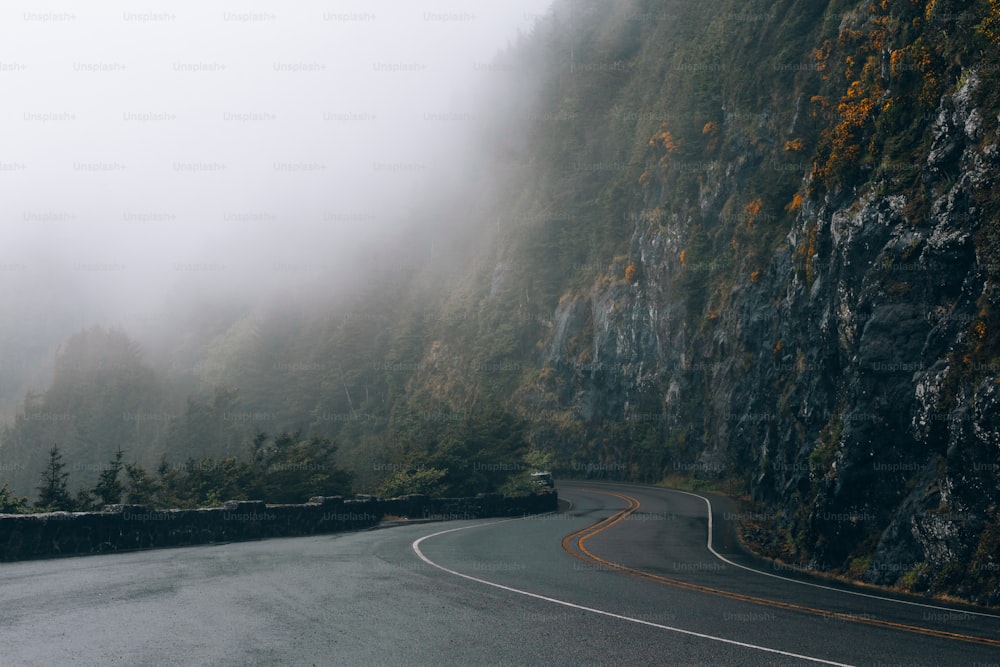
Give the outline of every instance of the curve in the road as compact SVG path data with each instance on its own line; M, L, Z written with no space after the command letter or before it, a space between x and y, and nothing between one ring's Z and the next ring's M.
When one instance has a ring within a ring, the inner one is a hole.
M708 640L821 664L849 667L847 663L841 663L726 638L693 631L618 614L611 612L570 602L493 582L448 568L433 561L425 555L419 546L424 542L438 536L454 532L498 524L520 519L508 519L470 525L436 532L415 540L411 546L416 555L427 564L454 576L500 589L512 593L525 596L570 608L620 620ZM620 512L610 518L621 517ZM605 519L597 524L604 524L609 520Z
M706 504L708 520L708 527L707 548L716 558L731 566L762 575L806 586L893 603L950 612L955 611L947 607L887 597L859 591L854 591L791 578L768 572L737 563L720 554L713 546L713 509L710 500L706 497L695 493L674 489L662 489L666 491L692 496L703 500ZM1000 619L999 615L969 610L963 610L963 614L996 619Z
M587 540L612 527L639 509L642 503L636 498L606 490L591 489L591 491L615 497L627 503L626 508L599 522L565 537L562 543L563 548L574 557L597 565L605 569L617 571L652 582L745 602L820 616L826 618L868 625L997 648L1000 647L1000 640L893 622L864 615L837 612L710 587L652 573L608 560L592 553L586 546ZM711 505L707 498L689 493L708 502L709 530L709 550L725 562L753 572L770 575L764 572L735 564L718 554L711 546L712 522ZM831 587L819 586L836 592L855 593ZM867 596L894 602L906 602L869 595ZM815 585L783 577L778 577L792 582Z

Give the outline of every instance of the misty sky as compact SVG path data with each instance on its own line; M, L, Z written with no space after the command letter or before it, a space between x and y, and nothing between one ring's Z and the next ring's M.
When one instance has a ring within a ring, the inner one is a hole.
M175 283L277 282L327 270L404 222L423 190L422 180L446 170L474 120L474 89L493 74L485 64L548 8L549 0L342 2L300 2L4 3L0 10L0 278L4 290L32 290L35 312L69 294L126 309L125 318L155 309L164 289Z

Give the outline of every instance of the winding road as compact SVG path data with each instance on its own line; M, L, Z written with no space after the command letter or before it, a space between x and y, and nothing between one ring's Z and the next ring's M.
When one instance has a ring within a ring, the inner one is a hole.
M562 481L557 488L567 508L558 513L520 519L420 523L362 532L0 565L0 663L7 665L535 665L941 665L1000 666L1000 614L821 580L763 563L740 551L733 536L735 507L725 498L633 485Z

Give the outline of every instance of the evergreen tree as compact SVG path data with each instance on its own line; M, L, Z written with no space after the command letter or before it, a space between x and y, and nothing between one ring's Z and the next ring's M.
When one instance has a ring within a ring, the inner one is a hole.
M45 511L72 511L74 504L68 489L67 481L69 474L64 471L66 464L62 462L62 455L59 451L58 445L54 445L49 451L49 462L42 474L41 484L37 487L39 498L35 508Z
M0 513L7 514L20 513L24 512L27 507L28 501L26 497L16 497L5 482L0 489Z
M127 477L127 484L125 488L126 502L132 504L152 505L157 495L158 485L157 480L153 477L140 465L134 463L124 465Z
M94 494L92 490L84 487L78 490L73 502L74 511L87 512L96 510Z
M117 504L121 502L121 498L124 491L124 486L119 479L120 472L123 467L122 459L123 455L123 450L119 447L115 455L115 459L109 463L109 467L101 471L98 482L94 488L93 492L99 502L105 505L110 504Z
M345 495L350 491L352 475L335 464L337 445L331 439L321 436L303 437L300 431L290 433L284 432L273 438L270 445L265 444L266 436L258 433L251 446L251 466L247 469L231 466L217 479L216 485L228 484L237 489L244 488L249 497L279 503L301 503L316 495ZM237 483L233 481L237 472L246 474Z

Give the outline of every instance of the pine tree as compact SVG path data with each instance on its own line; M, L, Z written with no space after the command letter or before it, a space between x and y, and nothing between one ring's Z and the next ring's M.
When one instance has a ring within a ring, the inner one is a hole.
M117 504L121 502L121 498L124 491L124 486L119 479L120 472L123 467L122 461L124 451L119 447L115 455L115 459L109 463L109 467L100 472L99 479L93 490L94 495L101 504Z
M0 489L0 513L21 513L26 510L28 501L26 497L16 497L5 482Z
M49 462L42 474L41 484L37 487L39 498L35 508L45 511L73 511L73 501L68 489L67 480L70 473L64 472L66 464L62 462L62 455L59 451L58 445L53 445L49 452Z
M128 481L125 491L126 495L126 502L130 504L152 505L157 494L158 488L158 481L153 477L139 464L124 464Z
M95 511L93 490L83 487L78 490L76 495L73 501L74 511L85 512Z

